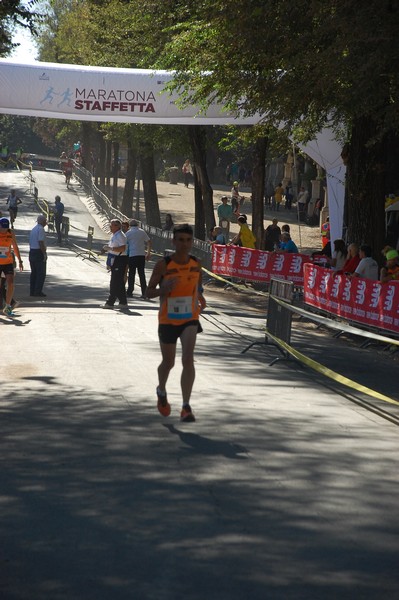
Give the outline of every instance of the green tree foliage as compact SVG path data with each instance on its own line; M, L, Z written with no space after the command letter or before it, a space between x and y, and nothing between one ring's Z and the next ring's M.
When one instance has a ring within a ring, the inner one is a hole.
M150 0L142 0L142 35L154 40L154 31L170 37L154 65L176 70L175 87L185 92L182 97L188 102L205 103L216 98L231 108L240 108L250 114L259 113L266 116L268 123L281 126L284 122L286 132L302 141L310 139L327 124L335 127L338 135L347 140L349 237L359 242L370 241L377 249L384 241L384 195L399 187L397 170L399 119L399 46L396 39L399 26L399 4L394 0L369 0L360 4L357 0L296 0L200 0L196 3L167 0L161 3Z
M1 134L0 143L6 144L9 148L11 152L15 152L19 148L32 153L43 154L53 154L54 150L54 144L47 143L35 130L36 123L38 120L32 117L21 117L9 115L0 115L0 128Z
M0 5L0 56L4 56L8 54L18 45L13 40L13 33L16 26L18 26L29 29L33 35L36 31L36 25L40 14L34 11L35 7L40 0L30 0L26 2L19 0L1 0Z
M328 121L338 124L349 123L355 118L373 113L380 126L381 133L393 126L399 128L398 92L399 86L399 47L396 42L399 23L399 5L392 0L370 0L366 3L349 0L345 2L320 0L275 1L255 0L202 0L196 3L165 0L158 12L158 23L154 23L154 27L168 28L171 38L156 64L178 71L178 83L187 84L195 91L194 100L216 97L227 101L233 107L241 106L249 112L267 114L268 120L278 124L285 121L289 134L296 125L298 135L307 140ZM175 4L187 9L179 11L179 22L171 25L168 8ZM145 2L144 12L159 3Z

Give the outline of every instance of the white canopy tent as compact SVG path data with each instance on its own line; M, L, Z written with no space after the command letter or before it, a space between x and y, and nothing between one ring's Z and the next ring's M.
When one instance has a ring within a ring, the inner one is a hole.
M43 63L28 65L12 63L6 60L0 60L0 114L106 122L117 122L178 125L250 125L261 121L261 115L245 116L238 111L234 114L225 110L221 104L212 104L205 112L194 106L180 108L178 92L169 93L165 88L173 78L173 72ZM300 148L326 170L330 213L331 238L335 239L342 236L345 168L342 162L340 145L336 142L330 129L324 129L315 139Z

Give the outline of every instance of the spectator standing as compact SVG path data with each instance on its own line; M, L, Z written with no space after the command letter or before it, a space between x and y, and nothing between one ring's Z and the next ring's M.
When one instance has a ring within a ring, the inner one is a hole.
M232 221L233 211L232 206L228 202L228 196L222 196L221 199L222 202L217 208L218 224L222 229L227 241L229 235L230 227L231 219Z
M165 219L165 224L162 229L164 230L162 231L172 231L174 226L174 221L173 223L172 215L169 213L167 213Z
M189 158L188 160L187 158L182 167L182 170L184 179L184 183L185 187L189 188L190 179L192 175L192 168Z
M113 309L116 300L119 299L119 308L127 308L127 303L126 290L124 280L127 262L126 245L126 237L121 229L122 225L120 219L112 219L110 223L111 235L109 243L103 247L103 251L108 253L107 260L107 264L111 271L109 296L102 308L107 309Z
M271 224L266 228L265 233L265 251L273 251L279 244L281 234L281 230L278 224L278 219L274 218Z
M233 186L231 190L231 205L233 213L237 211L240 204L239 181L233 181Z
M360 261L353 274L354 277L360 277L376 281L378 280L378 271L379 271L377 262L372 258L372 248L368 245L362 245L359 251Z
M54 222L58 238L58 244L61 245L62 241L62 221L64 213L64 205L61 200L60 196L55 196L54 218Z
M394 280L399 280L399 253L393 249L389 249L385 255L387 261L386 266L381 269L380 278L381 283L385 283Z
M299 216L300 221L301 220L305 220L306 214L306 209L308 202L308 197L309 195L307 189L306 191L304 187L301 187L297 199L297 204Z
M283 200L284 189L281 182L280 182L277 187L276 187L274 192L275 206L277 211L279 211L280 206Z
M291 210L293 198L293 191L291 186L289 185L287 185L285 189L285 209L287 210Z
M127 296L133 297L135 281L136 269L138 272L141 289L142 298L146 298L146 293L147 285L145 273L145 261L150 259L151 255L151 241L148 235L143 229L139 227L139 222L133 218L130 222L130 227L126 234L129 255L128 262L129 270Z
M327 215L326 221L322 224L321 229L321 241L322 247L323 249L330 239L330 227L329 218Z
M43 293L43 288L46 276L47 256L47 251L46 234L44 228L47 222L45 215L41 214L37 216L37 224L31 229L29 240L30 249L29 256L29 260L31 269L30 280L30 296L39 297L46 297L46 293Z
M2 217L4 218L0 218L0 276L5 278L7 287L3 312L6 316L10 317L14 316L12 309L12 304L14 288L14 259L13 252L18 259L20 272L23 270L23 264L14 232L10 228L10 224L9 219Z

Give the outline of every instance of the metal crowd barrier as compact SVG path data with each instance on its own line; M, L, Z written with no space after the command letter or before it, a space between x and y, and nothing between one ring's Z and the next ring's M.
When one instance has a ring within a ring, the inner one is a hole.
M277 361L284 360L294 360L291 355L287 352L283 346L284 343L290 345L291 336L292 312L286 307L292 303L294 296L294 283L291 281L287 281L274 278L271 278L269 290L269 297L266 324L265 338L263 342L254 342L247 346L241 353L245 353L251 348L256 345L272 345L278 348L282 356L272 360L269 366L273 366ZM284 300L284 303L277 301ZM283 341L283 344L278 343Z
M116 218L126 222L131 219L115 208L107 197L94 183L92 174L82 166L75 164L74 169L74 176L80 183L88 196L91 196L98 210L107 216L108 219ZM153 250L163 255L165 250L171 247L173 237L172 233L150 225L142 224L143 229L145 230L151 239ZM210 243L194 238L193 247L193 252L201 261L205 268L211 269L212 256Z

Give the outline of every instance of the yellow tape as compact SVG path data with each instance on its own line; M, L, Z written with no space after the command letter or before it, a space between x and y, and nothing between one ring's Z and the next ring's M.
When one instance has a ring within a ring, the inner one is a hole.
M274 301L292 312L302 316L312 321L323 325L329 328L366 338L392 345L396 345L399 346L399 340L357 328L346 323L335 321L326 317L312 313L308 311L292 305L283 300L273 296Z
M347 386L359 392L365 393L367 395L382 401L399 406L399 402L392 399L378 392L360 384L344 376L337 373L308 357L307 357L282 340L269 333L266 328L267 337L270 337L276 344L280 346L299 361L325 376L337 382Z

